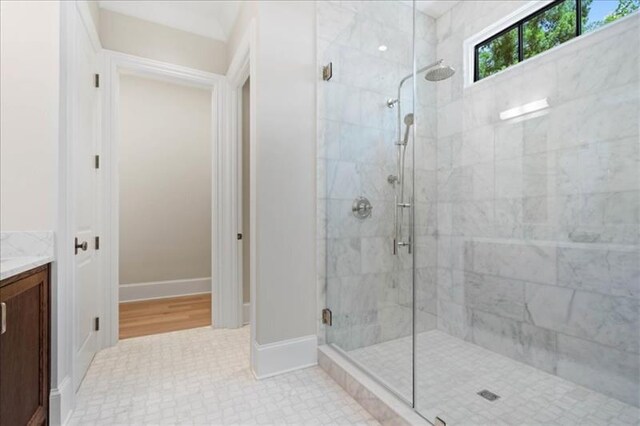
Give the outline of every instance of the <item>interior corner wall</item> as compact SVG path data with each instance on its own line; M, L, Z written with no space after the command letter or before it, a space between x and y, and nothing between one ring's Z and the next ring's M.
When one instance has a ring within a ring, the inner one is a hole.
M100 18L99 33L103 48L137 56L169 63L218 74L225 74L228 66L227 55L227 46L224 42L176 29L163 25L124 15L100 8Z
M251 75L251 84L256 86L255 112L256 128L256 234L256 341L261 345L304 336L315 335L316 284L315 243L315 159L316 115L315 2L272 1L258 3L258 15L255 75Z
M56 195L56 165L59 122L60 42L60 2L2 1L0 5L0 168L0 230L6 231L53 230L55 223Z

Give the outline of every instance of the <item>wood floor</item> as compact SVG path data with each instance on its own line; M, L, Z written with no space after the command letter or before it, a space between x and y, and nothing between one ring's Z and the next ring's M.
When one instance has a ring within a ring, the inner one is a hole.
M120 303L119 328L119 335L120 339L163 333L211 325L211 294L197 295L133 302Z

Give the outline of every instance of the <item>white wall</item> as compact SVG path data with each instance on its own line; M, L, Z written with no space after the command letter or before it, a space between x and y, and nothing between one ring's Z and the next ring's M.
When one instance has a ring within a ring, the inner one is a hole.
M311 2L283 2L260 2L258 23L257 72L252 78L252 85L256 83L256 134L257 228L256 232L257 260L256 341L261 344L308 335L315 334L314 317L315 306L315 122L316 112L315 79L317 70L315 64L315 4Z
M243 4L229 40L229 57L232 58L252 19L256 20L257 40L255 48L255 74L251 75L251 90L254 95L256 129L256 231L254 235L256 248L256 340L259 345L315 334L316 293L315 286L315 126L316 109L315 82L317 71L315 61L315 2L266 1Z
M119 154L120 216L120 285L125 284L210 277L211 265L211 92L204 90L123 74L120 81L120 138Z
M38 2L17 1L0 3L0 166L0 228L4 231L43 230L53 230L55 221L56 162L58 130L60 60L59 55L60 7L58 2Z
M184 66L205 71L221 74L225 74L228 65L226 44L223 42L151 22L109 11L104 9L100 9L100 36L103 47L107 49Z

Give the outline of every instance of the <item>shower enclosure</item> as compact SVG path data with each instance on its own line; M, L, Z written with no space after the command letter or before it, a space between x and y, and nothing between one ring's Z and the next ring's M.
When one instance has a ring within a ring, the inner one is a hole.
M318 277L321 307L331 310L332 323L320 326L320 340L334 347L432 423L437 416L448 424L638 424L640 400L640 18L635 1L570 0L550 1L405 1L318 2L318 66L332 65L331 79L318 81ZM576 34L556 39L536 56L526 38L534 24L548 32L560 7ZM492 49L507 49L513 40L513 61L500 64L483 56Z

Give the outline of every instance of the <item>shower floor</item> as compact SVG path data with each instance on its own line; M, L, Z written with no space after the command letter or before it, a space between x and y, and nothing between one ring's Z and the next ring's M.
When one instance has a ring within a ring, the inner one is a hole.
M419 334L416 342L417 368L416 406L421 414L430 419L438 416L449 424L460 425L629 425L640 425L640 409L475 345L458 339L440 331L435 330ZM371 371L375 372L381 380L406 398L410 400L412 379L411 358L412 337L406 337L354 350L348 352L353 359ZM499 399L491 402L476 394L484 389L499 395Z

